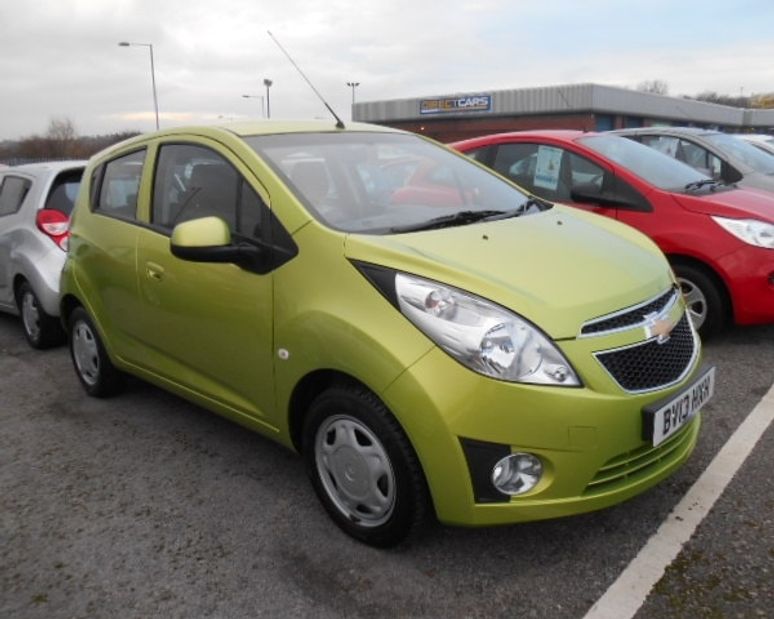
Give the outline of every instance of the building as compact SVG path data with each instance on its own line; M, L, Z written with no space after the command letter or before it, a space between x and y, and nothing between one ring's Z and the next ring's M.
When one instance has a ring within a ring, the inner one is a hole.
M427 135L443 142L448 142L491 133L542 128L558 128L601 131L618 128L663 125L709 127L731 132L774 132L774 109L746 109L596 84L574 84L546 87L479 92L426 97L355 103L353 107L353 120L385 125Z

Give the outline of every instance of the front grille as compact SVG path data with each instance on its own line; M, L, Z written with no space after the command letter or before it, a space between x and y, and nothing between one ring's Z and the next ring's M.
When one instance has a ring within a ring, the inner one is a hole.
M679 381L687 372L696 352L696 341L686 312L674 328L666 342L660 343L655 338L639 344L615 350L595 353L596 357L615 381L627 392L643 392L668 386Z
M677 294L677 290L673 287L658 297L650 301L638 306L624 310L615 314L593 320L582 326L581 335L594 335L607 332L620 330L644 323L647 315L661 312Z
M697 431L695 424L699 422L697 418L680 431L656 447L646 444L635 450L618 455L604 464L589 483L584 491L584 496L596 495L615 490L623 486L629 485L647 477L658 469L663 469L678 460L684 455Z

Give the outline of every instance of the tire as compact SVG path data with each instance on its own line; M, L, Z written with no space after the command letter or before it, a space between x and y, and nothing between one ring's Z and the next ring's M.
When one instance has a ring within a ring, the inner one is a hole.
M728 309L724 293L714 278L703 269L689 264L675 263L673 269L687 305L690 317L702 338L706 339L717 334L727 325Z
M87 312L81 307L76 307L70 315L68 322L68 334L70 353L76 373L83 387L90 396L102 398L111 396L120 391L123 382L122 375L114 366L108 357L97 330Z
M45 349L62 344L65 340L65 333L58 319L46 313L29 283L25 280L19 287L16 294L18 310L21 317L24 334L30 346L36 349Z
M331 517L342 530L354 538L371 546L386 548L397 545L419 528L427 519L429 496L424 476L415 453L400 425L376 396L364 388L353 386L337 386L329 389L316 398L309 409L303 428L303 452L308 474L318 497Z

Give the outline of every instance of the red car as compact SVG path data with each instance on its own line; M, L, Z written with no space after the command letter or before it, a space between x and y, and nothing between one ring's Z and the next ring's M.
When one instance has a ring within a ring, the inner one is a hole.
M620 220L650 236L668 257L688 303L694 324L704 336L717 332L731 319L738 324L774 323L774 195L721 183L653 149L615 135L563 130L497 134L458 142L450 145L500 173L539 197L572 205Z

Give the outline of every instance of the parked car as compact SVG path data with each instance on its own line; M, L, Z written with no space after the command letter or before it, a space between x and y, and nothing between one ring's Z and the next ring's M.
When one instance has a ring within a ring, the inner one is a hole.
M640 142L689 165L703 174L730 184L735 183L746 188L756 188L770 192L774 191L774 158L737 136L712 130L681 127L647 127L649 128L624 129L611 132Z
M453 144L458 149L474 157L538 196L565 203L616 219L640 230L652 238L670 260L687 302L695 326L706 336L718 332L731 317L738 325L774 322L774 195L722 184L655 150L610 133L599 134L574 131L526 131L517 133L492 135Z
M397 543L432 514L445 523L480 526L555 517L606 507L649 488L679 467L693 449L699 428L698 410L713 392L714 369L700 367L700 346L666 259L652 242L631 227L531 197L483 167L420 136L357 123L341 130L326 122L268 123L174 129L135 138L93 156L74 212L68 256L62 275L61 308L76 374L88 394L102 398L119 390L122 372L137 375L301 452L316 493L336 524L353 537L380 547Z
M774 137L766 134L735 134L736 137L749 143L768 154L774 156Z
M25 335L30 345L39 349L65 342L64 334L59 321L59 276L66 257L69 218L86 161L60 161L7 167L0 170L0 310L20 315Z

